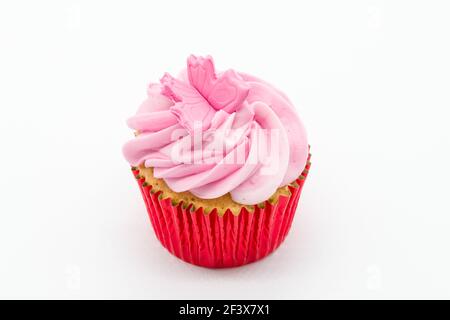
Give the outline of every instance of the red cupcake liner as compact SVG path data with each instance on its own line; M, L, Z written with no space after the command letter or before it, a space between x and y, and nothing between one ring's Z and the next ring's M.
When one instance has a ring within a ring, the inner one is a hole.
M221 268L241 266L261 259L273 252L284 240L289 231L296 211L303 185L308 174L310 163L308 157L308 164L302 174L296 181L297 186L289 186L290 196L280 195L277 202L273 204L265 200L263 208L257 205L254 206L254 212L250 212L243 207L238 215L234 215L229 209L221 216L217 214L217 209L213 209L209 214L205 214L203 208L199 208L193 211L192 204L187 205L181 202L174 206L171 198L162 198L161 191L151 192L152 186L145 183L145 178L139 178L138 183L156 236L163 246L174 255L184 261L199 266L211 268ZM139 170L133 170L134 175L138 177Z

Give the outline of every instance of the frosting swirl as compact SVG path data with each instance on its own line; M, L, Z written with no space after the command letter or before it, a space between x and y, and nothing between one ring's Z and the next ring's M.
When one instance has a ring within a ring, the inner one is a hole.
M165 74L159 83L150 84L147 91L148 97L140 106L136 115L127 120L128 126L138 132L136 138L129 141L123 147L124 156L131 165L136 166L143 164L147 167L153 167L154 177L162 178L173 191L178 192L189 191L200 198L209 199L219 197L229 192L233 200L238 203L250 205L265 201L280 187L292 182L300 175L306 164L308 153L308 146L305 129L289 99L281 92L258 78L231 70L216 74L212 58L191 56L187 63L187 71L177 78Z

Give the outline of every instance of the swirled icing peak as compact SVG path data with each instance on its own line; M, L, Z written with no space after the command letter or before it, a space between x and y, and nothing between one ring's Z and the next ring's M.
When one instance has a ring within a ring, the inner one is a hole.
M161 79L159 84L150 84L148 88L148 97L142 104L135 115L128 120L128 125L139 133L136 137L125 144L123 150L126 159L133 166L143 165L153 168L154 177L162 178L173 191L178 192L189 191L200 198L211 199L230 193L233 200L242 204L256 204L266 200L280 187L292 182L300 175L306 164L308 152L308 144L304 127L291 103L285 95L267 83L255 77L229 70L220 73L216 73L212 58L191 56L187 59L187 69L178 79L166 73Z

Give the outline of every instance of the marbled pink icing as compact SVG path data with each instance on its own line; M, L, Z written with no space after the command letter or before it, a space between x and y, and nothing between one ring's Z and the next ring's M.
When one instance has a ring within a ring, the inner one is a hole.
M178 192L189 191L200 198L209 199L219 197L229 192L234 201L243 204L255 204L266 200L280 187L292 182L300 175L306 164L308 153L308 145L305 129L289 99L282 93L267 83L255 77L229 70L216 75L212 58L190 56L187 65L187 79L175 78L166 73L159 84L151 84L148 89L148 97L141 105L136 115L128 120L129 127L140 132L138 136L125 144L123 150L126 159L133 167L143 164L147 167L154 167L154 177L162 178L173 191Z

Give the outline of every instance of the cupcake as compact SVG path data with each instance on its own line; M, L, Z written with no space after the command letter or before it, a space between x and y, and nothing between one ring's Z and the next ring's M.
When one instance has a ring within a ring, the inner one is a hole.
M304 127L294 107L286 95L266 82L253 76L230 69L222 72L216 72L212 57L189 56L186 67L177 78L166 73L158 83L151 83L147 90L147 98L127 123L136 136L124 145L123 154L131 166L146 206L156 236L165 248L180 259L196 265L213 268L234 267L257 261L271 253L282 243L290 228L310 165L309 147Z

